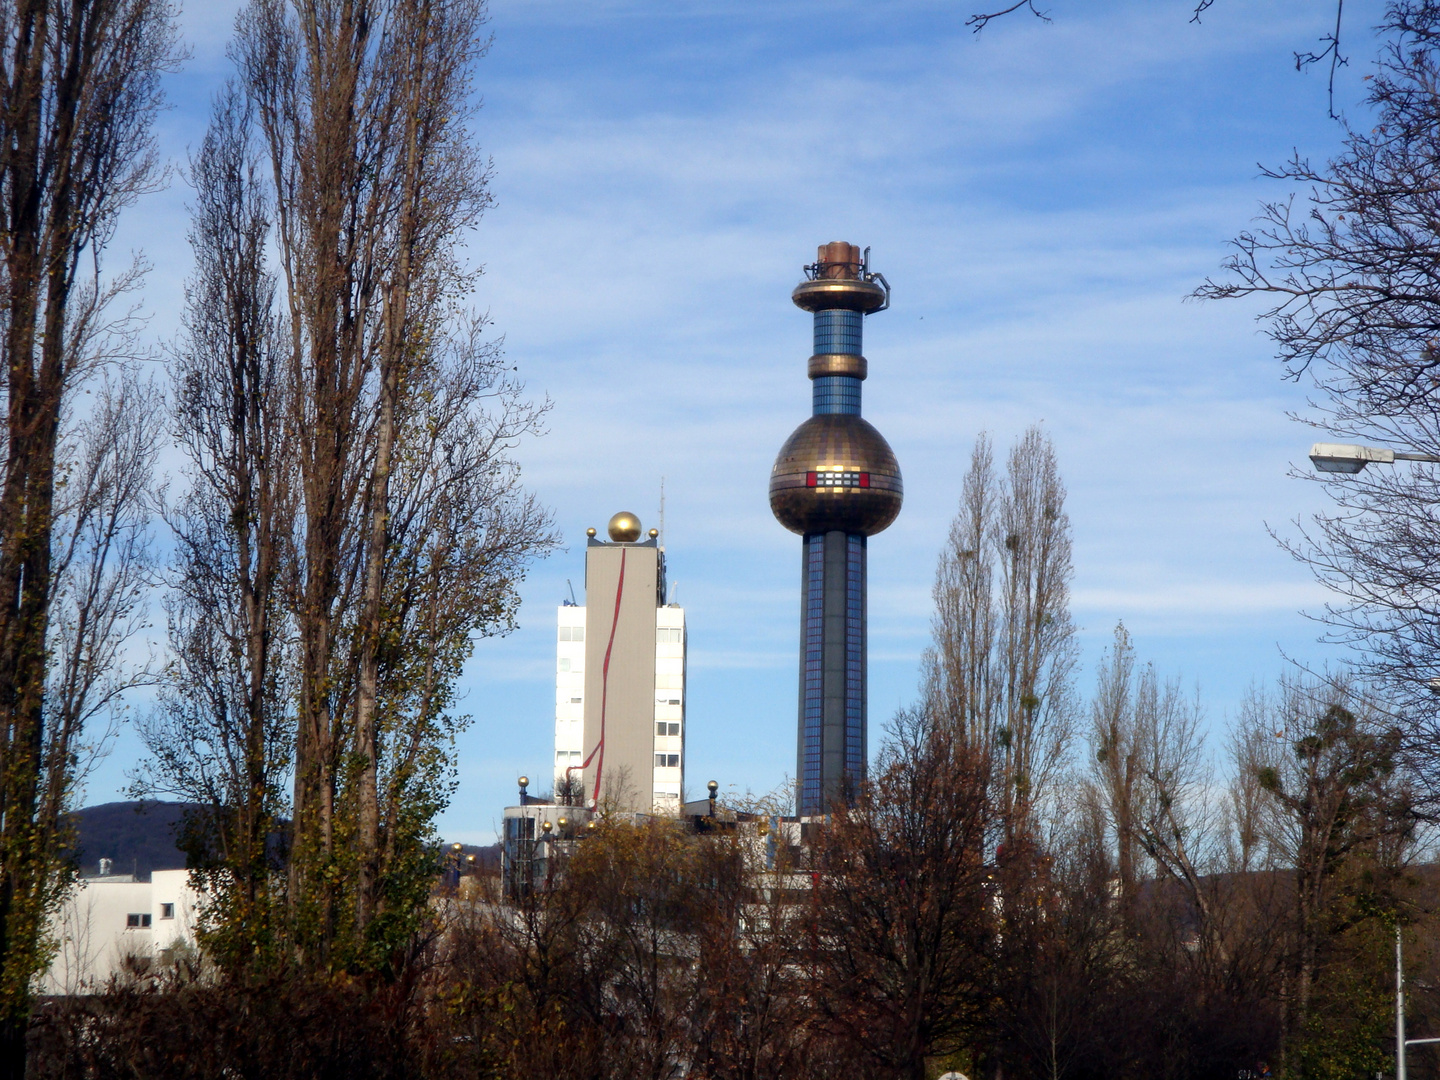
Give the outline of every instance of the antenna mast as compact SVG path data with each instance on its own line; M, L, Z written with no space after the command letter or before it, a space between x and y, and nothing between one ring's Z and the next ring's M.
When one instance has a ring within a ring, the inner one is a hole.
M662 475L660 483L660 493L658 521L659 546L663 549L665 542L665 477Z

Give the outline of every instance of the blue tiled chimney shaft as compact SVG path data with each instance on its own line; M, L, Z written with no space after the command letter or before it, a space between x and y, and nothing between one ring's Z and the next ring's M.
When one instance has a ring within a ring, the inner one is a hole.
M836 800L847 800L856 782L864 779L867 759L866 538L864 534L835 530L805 534L803 541L802 590L802 626L798 766L800 783L799 811L803 816L825 813ZM814 354L863 356L863 315L860 311L833 309L814 312ZM812 415L861 415L861 379L846 375L823 375L812 379Z
M862 356L863 330L863 314L857 311L845 310L823 310L814 313L814 353L818 355L835 354ZM861 412L861 380L853 376L843 375L824 375L812 379L813 415L839 414L860 416Z

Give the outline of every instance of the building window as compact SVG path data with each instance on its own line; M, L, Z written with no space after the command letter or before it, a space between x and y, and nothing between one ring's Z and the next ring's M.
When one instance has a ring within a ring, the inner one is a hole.
M160 919L174 919L174 903L162 903L160 906Z
M127 928L149 928L152 924L152 917L150 913L131 913L127 915Z
M679 722L662 721L656 721L656 735L662 737L680 736L680 726Z
M683 629L678 627L657 627L656 634L656 644L680 644L682 641Z
M580 642L584 641L584 626L561 626L559 629L559 640L563 642L570 642L568 641Z
M680 755L677 753L667 754L658 752L655 756L655 768L680 768Z
M582 697L572 697L569 699L569 703L574 704L582 704Z

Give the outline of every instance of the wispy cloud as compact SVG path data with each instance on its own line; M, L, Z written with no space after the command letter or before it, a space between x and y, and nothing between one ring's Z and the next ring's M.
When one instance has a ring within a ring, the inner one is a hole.
M1092 660L1121 617L1222 700L1275 666L1275 642L1304 650L1315 633L1294 611L1316 605L1316 588L1264 532L1316 507L1319 494L1284 477L1311 437L1283 419L1303 395L1282 382L1246 307L1184 303L1270 190L1254 167L1298 149L1322 158L1338 145L1319 81L1294 75L1288 55L1325 31L1314 5L1298 0L1233 0L1195 28L1182 4L1058 5L1051 24L1016 18L971 36L955 0L878 4L855 1L495 0L493 53L476 67L486 104L475 130L496 161L496 204L468 245L486 271L478 296L531 389L554 400L550 435L521 449L526 477L555 509L571 548L531 573L516 634L482 643L467 674L465 706L478 720L459 745L462 786L445 826L460 836L488 828L518 771L544 770L553 724L553 607L582 576L583 529L625 506L652 523L665 476L669 562L692 627L691 767L761 790L793 768L799 543L770 518L764 488L775 449L808 412L808 323L787 297L818 242L842 238L867 245L896 290L894 309L868 321L866 413L894 445L906 477L906 506L896 525L871 542L872 711L878 722L911 694L928 627L930 581L975 435L987 430L1001 449L1030 423L1042 420L1059 448L1076 540L1075 610ZM149 251L156 334L173 327L187 266L184 187L177 186L131 215L118 242ZM162 134L175 157L200 140L208 97L225 73L224 45L236 5L212 3L185 13L194 55ZM1358 86L1372 4L1357 4L1345 94Z

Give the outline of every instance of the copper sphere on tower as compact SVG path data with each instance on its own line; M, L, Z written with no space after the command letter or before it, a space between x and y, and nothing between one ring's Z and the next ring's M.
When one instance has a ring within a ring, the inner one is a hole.
M769 500L775 518L790 531L803 535L836 530L870 536L882 531L897 518L903 501L903 487L897 459L887 442L871 424L856 415L816 415L806 420L787 440L777 456L769 484Z

